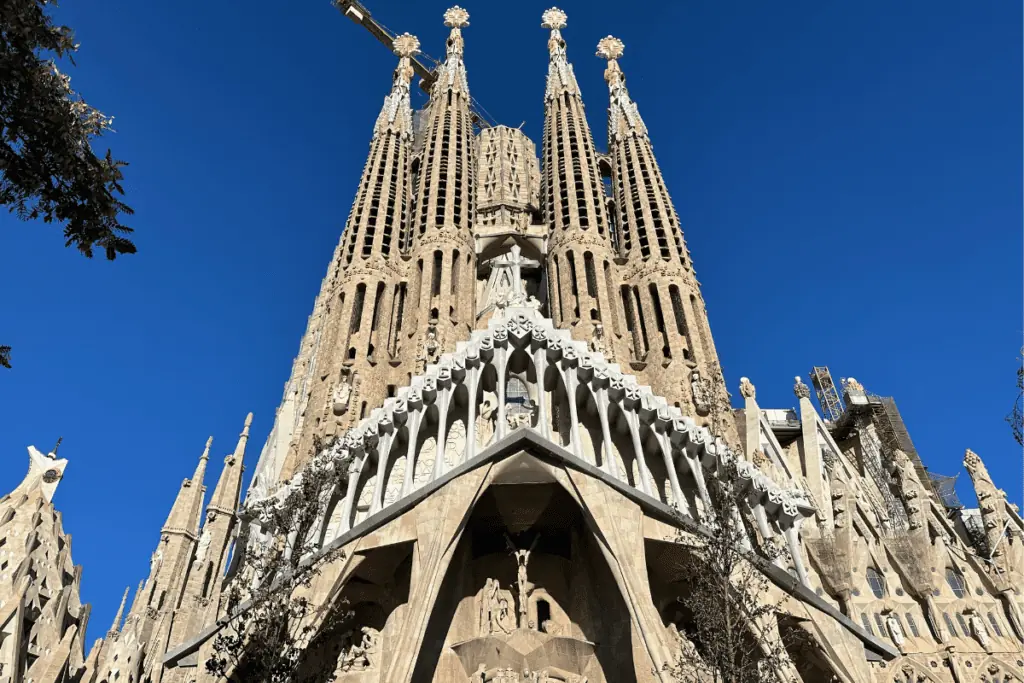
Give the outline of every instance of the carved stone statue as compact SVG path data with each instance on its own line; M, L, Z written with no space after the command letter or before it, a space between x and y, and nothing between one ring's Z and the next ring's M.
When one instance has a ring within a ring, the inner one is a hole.
M498 591L500 587L499 582L495 579L488 578L485 583L485 586L481 595L480 624L480 631L481 635L487 635L494 632L498 622L499 612Z
M710 411L711 406L709 385L706 380L701 377L699 370L693 370L691 377L691 389L695 409L700 413L706 413Z
M216 520L216 512L212 510L207 512L207 517L197 546L196 557L196 561L204 561L208 552L212 540L211 533L211 523Z
M740 382L740 394L745 398L754 399L756 396L756 391L755 386L751 383L749 379L745 377L741 377Z
M339 381L334 391L332 403L332 412L337 416L344 414L348 408L351 398L353 382L352 371L348 368L342 368Z
M534 586L529 581L527 571L527 567L531 550L516 550L514 554L517 562L517 584L519 595L519 628L528 628L528 597Z
M376 668L379 661L379 649L380 633L377 629L367 626L361 627L362 638L359 643L354 643L354 635L351 630L341 636L341 652L338 660L337 671L342 673Z
M980 616L974 608L967 608L964 612L970 626L971 634L982 646L986 652L992 652L991 640L984 622Z
M589 343L590 350L595 353L606 353L605 334L603 324L598 322L593 325L593 336Z
M795 376L794 393L800 399L810 397L810 388L803 382L799 376Z
M900 623L890 609L886 610L882 613L885 614L885 624L891 639L900 651L903 652L906 640Z

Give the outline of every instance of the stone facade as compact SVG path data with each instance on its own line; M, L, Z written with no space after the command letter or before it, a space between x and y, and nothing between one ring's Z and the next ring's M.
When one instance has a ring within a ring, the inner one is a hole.
M313 632L303 666L316 662L337 680L351 683L665 681L693 626L679 604L682 539L705 534L718 523L710 498L716 481L732 471L737 497L728 510L749 532L742 550L756 555L769 541L784 552L763 565L771 600L783 606L771 632L800 633L807 647L787 653L786 676L795 680L891 683L1024 681L1023 520L971 450L964 461L979 497L978 511L960 510L936 494L907 451L887 440L874 398L854 379L845 384L846 413L827 423L811 403L811 388L797 377L795 409L762 409L750 379L740 380L741 409L731 410L698 280L639 109L626 90L621 41L608 36L597 44L609 90L607 155L596 150L564 37L568 17L556 8L542 14L550 54L541 155L521 131L503 126L478 127L466 68L468 13L456 6L444 14L450 37L424 112L414 117L408 98L418 40L407 34L393 40L398 64L372 135L365 170L243 503L242 468L251 415L202 515L209 442L192 477L184 481L123 624L127 596L110 630L84 658L81 634L88 611L77 600L78 575L50 499L65 462L34 452L27 481L0 503L0 681L212 682L203 665L228 613L223 588L266 581L243 560L271 539L297 539L298 530L273 528L258 511L314 475L328 477L324 509L305 536L315 555L342 550L306 592L322 611L345 610L342 626Z

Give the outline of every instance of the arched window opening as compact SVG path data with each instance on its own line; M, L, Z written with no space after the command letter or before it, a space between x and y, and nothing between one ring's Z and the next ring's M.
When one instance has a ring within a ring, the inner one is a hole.
M948 613L943 613L943 618L946 626L952 636L957 637L958 634L953 622Z
M532 406L527 385L521 378L513 376L507 380L505 401L506 405L506 413L513 415L523 414L532 412Z
M997 618L996 617L993 612L989 611L988 614L988 618L993 630L998 637L1003 637L1003 632Z
M885 580L881 573L874 567L869 566L866 573L867 581L872 592L876 599L882 599L885 591Z
M861 613L861 618L862 624L864 629L873 636L875 635L873 627L867 614L865 613Z
M905 615L907 623L909 627L911 634L915 637L921 637L919 629L913 614L908 611Z
M962 613L958 612L956 614L956 619L961 629L961 632L965 637L970 635L970 630Z
M546 600L538 599L536 603L537 617L537 621L538 631L546 632L548 627L548 623L551 619L551 609L550 605Z
M947 567L945 574L947 583L957 598L961 598L965 597L967 590L963 576L959 571L952 567Z

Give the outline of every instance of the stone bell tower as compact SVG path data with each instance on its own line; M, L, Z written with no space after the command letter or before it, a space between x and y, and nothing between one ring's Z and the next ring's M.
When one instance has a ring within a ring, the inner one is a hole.
M625 51L622 41L609 35L599 41L597 55L608 61L604 76L609 88L608 129L608 156L611 166L612 204L617 232L618 252L622 257L618 284L627 333L629 366L660 395L677 404L687 415L706 416L717 406L728 406L728 400L703 300L677 216L655 157L646 125L628 91L625 76L617 61Z

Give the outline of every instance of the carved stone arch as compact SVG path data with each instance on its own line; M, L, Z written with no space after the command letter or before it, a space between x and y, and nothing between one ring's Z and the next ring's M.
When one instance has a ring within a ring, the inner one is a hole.
M579 432L581 440L581 454L584 460L607 470L604 439L599 412L599 408L596 398L588 385L582 383L577 387L575 399L577 408L577 418L581 428Z
M640 488L640 483L638 475L639 467L629 428L628 421L624 411L617 402L610 402L608 410L608 417L613 455L616 459L617 469L620 478L635 488Z
M412 564L412 543L399 543L357 552L355 566L333 589L318 611L311 638L298 663L296 679L313 683L325 683L329 680L345 680L345 674L370 675L377 681L388 662L387 648L400 623L409 595Z
M324 546L339 535L344 527L342 518L344 506L345 491L340 487L333 492L325 509L325 521L320 534L319 543L320 547Z
M671 484L666 466L661 444L658 438L654 427L640 421L640 436L641 446L645 455L645 463L648 471L650 488L652 495L662 502L670 505L674 504L671 488Z
M391 448L386 467L381 480L383 488L382 507L386 507L400 498L407 471L407 461L409 449L409 432L408 422L396 430L395 436L392 440Z
M593 519L544 463L524 452L504 469L501 464L491 485L484 489L465 516L461 533L440 583L437 598L428 608L425 631L410 680L466 680L482 662L488 668L517 669L553 666L590 679L636 683L639 665L635 663L631 629L622 625L635 623L602 549L601 533ZM512 598L511 608L522 622L506 631L498 620L491 618L484 598L485 582L498 582L497 597ZM525 616L520 617L516 559L510 556L506 535L517 550L530 549ZM555 634L543 632L537 618L548 614ZM597 613L586 606L599 599L603 608Z
M1010 662L1004 661L994 656L989 656L982 662L978 668L980 673L977 679L978 683L1021 683L1023 674L1020 667L1012 665Z
M378 458L375 451L370 451L363 459L356 482L356 493L351 512L350 526L354 526L369 516L372 508L373 497L377 483L382 479L378 475Z
M436 405L428 404L423 407L420 423L414 462L411 471L413 475L412 484L414 490L419 488L432 479L438 448L437 440L439 411Z
M890 673L888 678L884 679L887 683L909 683L941 683L942 679L935 676L931 673L921 664L907 657L892 661L888 666Z
M569 397L562 373L556 363L550 363L546 369L544 378L545 398L548 402L548 407L547 411L552 441L566 449L570 448L571 413L569 405Z

